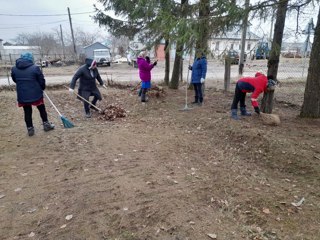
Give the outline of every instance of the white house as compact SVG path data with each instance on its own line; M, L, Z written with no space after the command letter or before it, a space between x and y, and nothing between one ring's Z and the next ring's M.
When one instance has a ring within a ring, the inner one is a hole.
M33 54L36 61L38 55L39 57L40 55L40 47L38 46L5 46L3 45L3 41L4 40L0 39L0 61L7 61L12 63L16 62L14 61L19 58L21 54L25 52L29 52Z
M216 36L212 36L208 44L209 44L209 48L214 58L219 58L225 54L230 50L234 50L240 52L241 48L241 39L242 31L240 27L235 27L234 30L226 32ZM254 53L256 46L261 39L260 37L253 33L249 30L251 28L247 28L245 52L249 55Z

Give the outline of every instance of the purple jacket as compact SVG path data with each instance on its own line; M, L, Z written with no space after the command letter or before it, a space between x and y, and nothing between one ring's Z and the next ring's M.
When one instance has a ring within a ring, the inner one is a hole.
M137 61L138 66L139 70L139 74L140 78L143 82L146 82L151 81L151 70L154 66L154 64L150 64L143 58L139 58L138 56Z

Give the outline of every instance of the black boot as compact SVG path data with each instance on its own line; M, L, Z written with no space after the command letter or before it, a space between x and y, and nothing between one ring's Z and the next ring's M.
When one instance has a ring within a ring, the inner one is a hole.
M146 93L147 92L146 89L143 89L141 95L141 102L147 102Z
M85 114L86 119L87 118L91 118L91 114L90 111L86 111Z
M44 122L43 125L44 132L45 130L46 132L54 129L55 126L53 126L55 125L51 123L47 121L48 122Z
M196 95L194 102L191 103L194 104L198 104L199 102L199 100L197 96Z
M147 102L147 100L146 95L142 93L141 98L141 102Z
M28 134L28 136L33 136L35 132L34 129L34 127L29 127L27 128Z
M246 109L246 107L240 107L241 115L244 116L251 116L252 115L250 111L249 113Z

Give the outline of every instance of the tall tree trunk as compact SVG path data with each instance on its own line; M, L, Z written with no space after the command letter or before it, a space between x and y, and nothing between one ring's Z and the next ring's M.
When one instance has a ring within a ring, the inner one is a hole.
M209 25L210 5L209 0L200 0L199 11L199 21L198 25L199 27L198 31L199 30L196 43L196 49L201 51L206 54L208 53L208 47L209 31L210 25Z
M288 4L289 0L279 0L274 31L274 36L271 49L270 56L268 62L268 75L272 75L274 79L277 79L277 77L280 55L284 29L287 9ZM265 93L264 94L262 101L261 108L262 112L268 113L272 113L273 105L274 91L269 92Z
M173 69L170 83L169 87L173 89L178 89L179 85L179 79L180 67L183 50L183 44L179 43L178 42L176 49L176 55L175 57Z
M178 89L179 85L179 80L180 66L182 58L183 52L183 47L184 43L180 41L178 41L176 47L176 53L174 63L171 80L169 86L170 88L174 89ZM181 0L181 12L180 17L183 18L185 17L186 8L188 3L188 0Z
M320 53L320 10L319 8L318 19L317 24L315 30L313 46L312 47L310 59L307 79L304 96L304 101L301 109L300 116L304 117L308 117L319 118L320 116L320 77L319 79L320 73L320 57L319 59Z
M170 67L170 56L169 41L167 38L165 41L165 48L164 46L165 54L165 74L164 81L167 86L169 85L169 81Z

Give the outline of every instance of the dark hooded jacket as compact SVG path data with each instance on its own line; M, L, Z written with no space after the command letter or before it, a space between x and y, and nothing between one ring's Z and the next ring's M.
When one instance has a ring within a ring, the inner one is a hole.
M96 79L99 81L100 85L103 85L103 82L97 68L90 70L89 67L90 67L93 60L88 58L85 60L85 64L80 67L75 74L72 79L70 86L70 88L74 89L76 84L77 80L80 79L79 89L79 93L83 92L84 91L91 92L95 92L98 90L96 84ZM93 77L91 74L92 71Z
M11 73L12 80L16 83L17 98L18 102L26 104L35 102L43 98L43 91L45 88L45 81L44 76L38 66L34 65L32 61L20 58L16 60L16 65L12 68Z

